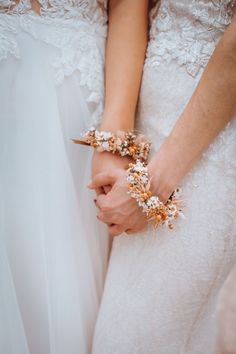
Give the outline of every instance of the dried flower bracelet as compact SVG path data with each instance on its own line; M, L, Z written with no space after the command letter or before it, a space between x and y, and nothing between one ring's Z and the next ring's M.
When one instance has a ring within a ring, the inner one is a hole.
M146 215L148 221L152 222L157 227L163 224L167 225L171 230L173 227L173 221L182 215L181 211L181 201L179 198L179 189L176 189L166 203L161 202L158 196L153 196L150 190L150 181L147 167L144 163L139 160L137 160L135 164L130 163L127 172L128 194L137 201L138 204Z
M122 156L128 156L132 158L136 161L138 159L145 161L147 160L149 153L151 144L145 140L143 135L137 135L132 132L126 132L118 131L116 135L110 132L101 131L97 131L93 126L83 135L81 140L73 139L74 143L86 145L91 146L100 152L106 151L115 154Z

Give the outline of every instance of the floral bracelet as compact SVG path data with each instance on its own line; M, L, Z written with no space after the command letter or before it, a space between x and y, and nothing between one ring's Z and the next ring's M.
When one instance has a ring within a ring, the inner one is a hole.
M132 132L128 132L118 131L116 135L110 132L101 131L97 131L93 126L83 135L81 140L73 139L74 143L86 145L91 146L100 152L106 151L115 154L122 156L128 156L132 158L136 161L138 159L145 161L147 161L150 150L150 143L144 139L144 135L137 135Z
M178 218L182 214L181 205L181 201L179 198L179 189L176 189L169 198L166 203L161 202L158 196L153 196L150 190L150 181L147 166L141 160L137 160L135 164L131 163L128 168L127 172L128 194L137 201L139 206L142 207L143 212L147 215L147 220L154 223L155 228L163 224L167 225L171 230L173 227L173 221Z

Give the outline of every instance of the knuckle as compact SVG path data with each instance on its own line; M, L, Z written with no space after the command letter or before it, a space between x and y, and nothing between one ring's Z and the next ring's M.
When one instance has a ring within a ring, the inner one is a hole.
M97 216L100 221L104 221L104 214L101 212L99 212Z
M103 212L107 212L111 210L111 202L110 204L109 200L104 200L102 201L104 202L100 203L100 207Z
M100 210L105 213L105 212L109 211L109 207L108 209L106 205L101 205Z
M101 206L101 198L99 195L96 200L95 204L99 209Z

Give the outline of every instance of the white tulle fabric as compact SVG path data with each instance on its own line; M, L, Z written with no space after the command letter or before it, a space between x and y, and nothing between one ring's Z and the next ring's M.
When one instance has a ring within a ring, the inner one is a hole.
M236 258L236 118L230 123L209 148L191 172L187 175L182 184L185 220L179 219L172 232L163 228L156 230L150 229L146 232L132 236L122 235L114 240L104 294L96 328L93 354L200 354L204 353L213 354L215 345L215 304L220 289ZM157 150L171 130L189 100L218 41L231 21L233 14L233 1L209 0L194 1L180 0L162 0L153 11L150 33L151 37L148 48L141 91L138 118L138 128L148 136Z
M103 286L107 257L107 236L104 228L97 223L93 197L86 187L90 177L90 161L91 153L88 149L76 146L71 142L71 138L76 137L89 125L98 120L102 108L104 43L106 32L106 21L104 12L98 7L92 18L78 16L87 2L75 2L73 9L69 0L70 10L66 13L76 13L75 17L53 14L53 19L44 12L41 17L30 10L0 13L0 218L0 354L85 354L90 352L93 329ZM29 3L22 1L21 6Z
M71 75L74 71L78 70L81 75L80 81L82 86L86 86L88 93L87 102L92 106L90 124L97 124L101 116L103 99L103 76L104 54L104 46L106 35L106 25L107 21L105 1L91 0L58 1L56 0L44 1L39 1L40 6L40 16L36 15L31 8L31 2L28 0L20 0L16 6L14 1L0 0L0 60L4 59L10 54L14 55L16 58L20 58L21 54L17 36L19 30L30 34L33 38L52 46L58 49L57 55L53 59L54 75L56 84L61 84L65 77Z

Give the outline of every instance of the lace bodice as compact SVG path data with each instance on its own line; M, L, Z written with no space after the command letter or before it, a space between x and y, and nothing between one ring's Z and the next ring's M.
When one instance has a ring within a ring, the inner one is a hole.
M98 19L101 11L105 14L106 0L42 0L38 0L35 2L39 9L41 16L54 18L73 19L87 19L93 21L94 19ZM29 0L21 0L17 1L11 0L0 0L0 12L4 13L13 14L24 14L28 12L32 11L32 2Z
M171 132L178 119L187 105L218 42L231 22L235 9L235 1L225 0L160 0L151 12L150 42L148 47L139 106L139 124L138 129L145 132L157 150L164 140ZM226 174L235 173L236 163L235 157L236 145L236 119L232 119L227 126L219 135L204 154L204 161L210 161L223 168Z
M19 33L25 33L38 41L43 42L57 50L57 56L52 60L51 64L54 69L55 82L57 85L61 84L66 76L72 75L74 71L79 71L80 75L80 85L88 87L88 95L87 100L92 109L92 123L96 125L101 116L103 108L103 93L104 87L103 78L104 54L107 26L107 12L106 10L107 0L37 0L38 7L36 12L32 7L32 2L29 0L21 0L17 1L9 0L0 0L0 61L6 59L11 55L21 60L21 48L19 42Z
M199 73L201 69L205 67L218 41L228 25L229 25L233 16L235 5L235 0L165 0L161 0L154 8L151 13L151 19L150 42L147 55L147 60L146 65L153 66L158 66L163 60L167 61L176 60L180 66L184 66L190 75L195 76Z

